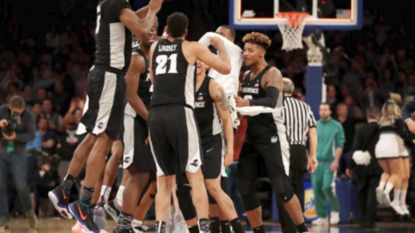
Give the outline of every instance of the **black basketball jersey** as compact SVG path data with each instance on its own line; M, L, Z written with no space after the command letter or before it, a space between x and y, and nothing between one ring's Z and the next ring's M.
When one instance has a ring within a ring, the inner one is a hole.
M147 108L148 110L150 107L150 103L151 97L150 88L152 84L151 82L151 78L149 70L149 61L145 56L142 50L138 48L134 48L133 51L138 53L144 58L145 62L145 72L140 75L139 80L139 85L138 94Z
M196 78L196 66L189 64L183 54L182 47L183 40L177 39L172 42L167 39L160 39L157 44L152 59L152 69L154 77L153 93L151 102L151 106L170 105L182 105L194 109L194 98Z
M246 133L246 138L249 142L265 144L270 143L276 143L278 140L277 126L275 121L275 117L273 113L264 113L254 116L248 116L248 125ZM244 78L242 85L242 95L244 99L251 100L263 98L267 95L261 84L263 76L272 66L268 65L258 75L255 79L251 80L250 79L252 72L251 70ZM276 108L283 107L283 99L282 92L280 92L277 103Z
M211 141L215 135L220 135L222 129L218 113L215 106L214 101L211 97L209 90L209 85L212 78L207 76L204 80L202 84L195 94L195 113L198 124L198 126L203 146L206 143Z
M97 7L97 23L95 33L96 50L95 53L95 65L102 65L120 70L120 73L125 73L128 69L131 60L132 46L132 33L123 24L120 19L121 10L125 8L131 9L130 4L124 0L100 0Z

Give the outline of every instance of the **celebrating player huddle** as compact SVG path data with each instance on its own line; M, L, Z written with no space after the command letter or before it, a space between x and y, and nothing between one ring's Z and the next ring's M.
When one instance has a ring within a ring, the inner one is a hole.
M244 51L234 44L235 30L225 25L218 28L217 33L208 33L197 42L186 41L188 19L183 13L174 13L167 18L166 38L157 38L158 21L155 15L161 8L162 0L151 0L148 6L136 12L131 11L129 3L124 0L106 0L99 2L96 35L96 59L88 77L88 103L81 122L88 135L76 150L67 175L61 185L50 192L49 197L57 210L66 218L76 217L77 223L72 232L105 232L106 222L98 219L103 206L117 222L114 232L119 233L143 232L147 230L142 221L154 198L155 181L158 189L155 196L156 214L156 233L168 232L166 223L172 195L176 195L189 232L219 232L219 225L212 222L219 216L208 211L212 208L221 213L228 224L222 225L222 232L230 232L230 227L237 233L244 232L231 200L220 186L226 174L223 170L233 162L234 131L238 128L239 122L236 107L262 106L277 109L282 107L282 76L278 69L267 64L264 57L270 41L266 35L252 32L244 37ZM255 233L264 232L259 201L255 194L255 182L258 176L258 163L265 161L268 174L273 188L300 232L307 232L299 202L291 189L285 168L279 136L278 115L277 110L273 113L260 113L255 116L248 116L247 142L243 145L239 165L239 188L250 223ZM108 195L118 168L119 155L105 160L115 140L114 148L123 148L124 187L119 190L116 201L108 202ZM79 201L69 204L69 196L74 180L86 162L87 171ZM243 58L251 70L245 74L242 84L242 98L238 96L239 76ZM137 39L139 47L132 49L132 34ZM209 44L217 50L216 55L208 49ZM210 229L209 216L213 225ZM210 70L206 76L208 66Z

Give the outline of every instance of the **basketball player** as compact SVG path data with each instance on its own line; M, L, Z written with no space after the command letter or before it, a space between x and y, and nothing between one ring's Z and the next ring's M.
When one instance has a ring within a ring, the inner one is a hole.
M127 99L128 103L125 110L124 123L125 128L124 135L124 142L125 144L123 168L128 170L129 176L127 184L124 191L122 208L114 233L133 233L132 225L133 215L137 206L138 201L144 188L149 180L149 173L155 170L155 166L148 143L145 141L148 137L148 130L147 125L151 94L150 92L151 82L149 71L149 53L150 47L155 40L156 32L155 24L150 32L137 38L139 42L140 48L134 48L131 63L128 71L132 76L126 76L127 86Z
M208 211L208 200L202 172L200 168L202 164L200 146L200 139L193 112L195 101L194 96L195 90L196 62L197 58L222 74L228 74L230 70L230 62L222 41L217 38L211 38L211 43L219 52L219 56L212 54L206 47L196 42L189 42L184 40L187 32L188 19L183 13L174 13L167 18L167 30L168 38L160 40L157 44L152 45L150 53L150 71L154 89L149 117L150 141L151 147L156 163L158 178L158 191L156 195L156 232L165 233L167 213L170 204L173 180L176 178L172 175L186 173L192 188L192 198L195 205L199 221L200 232L209 232Z
M209 192L212 197L209 197L209 203L214 204L218 203L220 208L232 225L235 232L240 233L244 232L240 223L231 199L228 196L221 188L221 169L224 163L226 167L232 163L233 157L233 135L232 122L229 109L229 105L225 93L224 89L220 84L210 77L206 75L206 67L204 63L198 60L197 63L197 74L195 100L195 113L201 138L204 155L204 160L203 170L206 186ZM189 225L189 221L195 223L196 214L193 207L191 210L188 206L192 206L191 199L190 188L184 178L180 180L186 183L178 182L178 189L177 194L184 217L188 224L190 233L199 232L196 226ZM223 125L226 145L225 163L222 159L222 128L221 121ZM212 233L219 233L218 228L216 232L212 230Z
M215 32L221 36L217 36L224 41L226 50L230 58L231 64L231 73L227 75L222 75L213 69L210 69L209 76L213 78L223 87L230 106L232 123L235 131L237 130L240 123L235 109L235 102L234 97L238 94L240 70L242 66L243 60L242 51L240 47L234 44L236 33L235 29L228 25L221 25ZM222 211L221 213L217 204L210 203L210 210L211 228L212 232L219 232L221 227L224 233L230 232L230 225ZM209 47L209 37L213 36L213 33L209 32L204 35L199 41L199 42ZM221 181L222 189L226 190L226 185L225 180L227 175L223 166L222 173L223 177ZM220 223L218 216L221 216Z
M239 191L243 200L248 218L255 233L261 233L265 232L262 220L261 207L258 199L255 193L255 186L258 175L258 167L259 161L264 160L269 179L277 197L282 200L285 208L296 225L299 232L302 233L308 231L304 221L301 207L297 198L291 188L284 166L283 161L276 123L272 113L264 113L256 116L248 116L248 126L246 134L246 141L242 148L238 166ZM273 108L280 108L283 104L283 83L281 73L278 69L266 63L264 58L267 50L271 43L270 39L267 36L260 33L254 32L246 35L243 39L245 64L252 69L246 73L242 83L242 97L236 97L236 103L238 107L253 106L263 106Z
M107 0L99 2L97 9L96 44L95 62L89 73L87 90L89 101L89 106L81 121L86 127L88 134L86 138L94 143L88 158L86 173L83 190L80 200L67 207L69 191L78 173L68 173L61 186L55 189L50 196L55 207L61 212L70 211L87 231L96 233L100 232L93 220L91 208L91 201L95 186L104 168L105 158L109 151L113 141L121 138L123 133L123 121L119 112L124 112L125 104L125 77L131 57L131 31L137 35L142 35L150 31L153 26L155 15L161 8L162 0L150 0L147 18L141 19L132 11L129 2L122 0ZM89 148L83 148L84 143L80 145L82 151Z

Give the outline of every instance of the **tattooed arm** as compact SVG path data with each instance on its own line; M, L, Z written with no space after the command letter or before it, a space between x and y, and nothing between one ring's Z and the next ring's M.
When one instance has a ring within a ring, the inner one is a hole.
M283 83L281 72L277 69L277 68L273 67L267 71L264 75L261 85L264 90L265 88L266 96L263 98L251 100L250 101L250 106L264 106L268 107L275 108L279 96L279 92L282 91Z
M233 154L234 136L229 104L223 88L219 83L212 79L209 84L209 90L211 98L214 100L216 109L222 121L224 132L226 144L227 148L225 158L225 167L229 166L233 161Z

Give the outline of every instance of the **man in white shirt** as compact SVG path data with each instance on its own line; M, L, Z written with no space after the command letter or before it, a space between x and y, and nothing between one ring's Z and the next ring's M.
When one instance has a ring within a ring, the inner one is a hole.
M216 36L224 41L225 48L229 56L231 63L231 72L227 75L223 75L219 73L215 70L211 69L208 75L216 80L225 89L225 93L228 99L231 110L231 115L235 131L239 125L239 120L236 113L235 109L236 105L233 97L238 95L240 69L244 60L242 53L242 49L238 46L234 44L236 34L235 30L231 27L227 25L222 25L217 29L216 33L210 32L206 33L199 41L199 42L209 47L210 43L209 37Z

